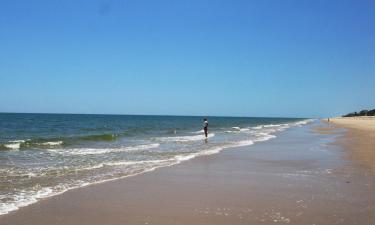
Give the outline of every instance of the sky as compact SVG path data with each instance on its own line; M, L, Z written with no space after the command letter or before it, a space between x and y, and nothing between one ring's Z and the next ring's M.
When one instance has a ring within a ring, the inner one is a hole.
M306 117L322 117L335 116L358 110L375 108L375 0L345 0L256 0L191 0L187 1L165 0L32 0L0 0L0 112L85 113L114 114L235 116Z

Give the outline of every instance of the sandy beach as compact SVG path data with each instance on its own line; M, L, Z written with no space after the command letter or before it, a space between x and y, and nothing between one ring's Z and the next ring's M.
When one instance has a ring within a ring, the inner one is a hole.
M0 36L1 42L0 75L0 225L375 225L375 99L372 95L375 84L374 68L375 48L375 1L279 1L109 1L34 1L0 1Z
M351 128L359 130L363 130L375 132L375 117L373 116L362 116L358 117L341 117L331 118L330 121L337 125L347 128Z
M336 139L344 134L342 129L333 128L336 132L327 134L314 131L313 127L323 127L323 129L331 129L330 124L318 124L296 128L281 134L275 139L247 147L229 149L213 155L199 157L174 166L162 168L145 174L69 191L63 194L43 200L37 203L0 217L0 223L4 225L24 225L28 224L55 225L106 224L110 225L125 224L193 224L197 225L210 224L280 224L311 225L352 224L371 225L375 219L375 198L374 191L375 177L366 172L365 168L359 167L351 160L344 160L347 151L340 146L332 144Z
M348 129L344 137L341 138L337 141L346 148L349 149L349 154L348 156L355 160L362 165L369 168L375 172L375 117L370 117L363 116L359 117L339 117L331 119L330 120L336 127Z

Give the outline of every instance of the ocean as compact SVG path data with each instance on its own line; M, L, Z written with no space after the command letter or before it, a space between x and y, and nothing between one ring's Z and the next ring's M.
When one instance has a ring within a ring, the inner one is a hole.
M62 193L67 190L147 172L159 167L170 166L201 155L215 154L224 149L242 146L249 146L257 142L267 141L287 129L306 124L313 120L298 118L218 117L208 117L209 127L209 135L207 141L203 134L203 117L187 116L149 116L127 115L91 115L69 114L38 114L0 113L0 214L4 214L36 202L40 199Z

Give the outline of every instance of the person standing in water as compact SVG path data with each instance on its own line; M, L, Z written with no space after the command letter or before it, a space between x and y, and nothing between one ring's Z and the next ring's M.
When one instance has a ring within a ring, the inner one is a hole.
M204 121L203 126L204 133L206 138L208 137L208 122L206 118L204 118L203 121Z

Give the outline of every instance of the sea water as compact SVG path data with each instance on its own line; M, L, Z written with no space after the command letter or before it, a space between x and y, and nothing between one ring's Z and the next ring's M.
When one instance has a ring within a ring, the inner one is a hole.
M207 141L203 133L203 117L183 116L144 116L122 115L84 115L62 114L24 114L0 113L0 214L4 214L35 202L43 198L62 193L70 189L107 181L150 171L160 167L173 165L200 155L205 155L217 153L224 149L241 146L247 146L276 137L278 133L295 126L301 126L311 121L306 119L290 118L215 117L208 117L209 127L209 133Z

